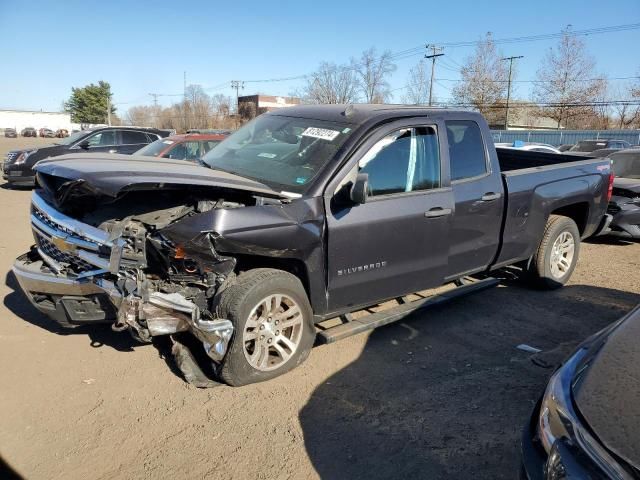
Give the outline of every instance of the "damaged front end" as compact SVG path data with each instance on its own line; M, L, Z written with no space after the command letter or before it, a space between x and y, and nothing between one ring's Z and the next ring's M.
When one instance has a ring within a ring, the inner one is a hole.
M172 226L174 231L181 220L215 209L231 209L243 207L257 199L247 194L217 189L206 192L177 190L161 191L136 191L108 199L76 193L71 202L69 192L65 191L64 199L57 198L44 188L32 193L31 221L35 244L30 251L16 259L13 270L22 289L35 307L65 327L110 322L114 331L129 331L137 340L148 343L155 337L187 332L200 341L210 359L218 363L223 360L233 333L233 323L216 315L217 301L221 292L233 282L236 259L218 254L214 245L214 233L206 231L189 232L177 241L165 227Z

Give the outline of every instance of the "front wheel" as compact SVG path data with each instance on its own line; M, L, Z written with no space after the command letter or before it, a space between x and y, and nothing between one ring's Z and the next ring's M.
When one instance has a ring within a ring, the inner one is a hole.
M558 289L568 282L576 266L580 248L580 233L576 224L571 218L558 215L551 215L547 222L542 239L535 254L530 261L527 268L527 275L534 285L546 289Z
M219 305L219 315L232 321L234 325L234 334L227 353L219 370L220 376L228 385L237 386L268 380L289 371L301 363L308 357L315 339L315 329L312 318L312 311L305 289L298 278L285 271L261 268L248 271L239 275L236 282L224 291Z

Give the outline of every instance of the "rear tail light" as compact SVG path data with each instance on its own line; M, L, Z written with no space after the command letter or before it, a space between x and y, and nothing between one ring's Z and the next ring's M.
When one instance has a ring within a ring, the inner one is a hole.
M607 201L608 203L611 199L613 194L614 181L614 177L615 178L613 173L610 173L607 194Z

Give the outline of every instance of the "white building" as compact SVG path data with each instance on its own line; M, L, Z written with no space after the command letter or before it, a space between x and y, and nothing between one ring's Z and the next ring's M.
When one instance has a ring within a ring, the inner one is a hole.
M72 124L69 113L59 112L27 111L9 110L0 110L0 130L7 128L14 128L19 134L22 129L28 127L32 127L38 130L41 128L48 128L55 131L59 129L67 129L70 133L72 129L79 128L76 124Z

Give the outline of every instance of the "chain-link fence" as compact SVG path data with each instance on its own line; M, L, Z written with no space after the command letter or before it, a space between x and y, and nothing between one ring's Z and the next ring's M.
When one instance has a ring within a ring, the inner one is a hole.
M510 143L518 140L526 142L532 142L549 144L555 146L566 144L574 144L581 140L602 139L607 139L624 140L634 145L640 145L640 130L555 130L551 131L539 130L492 130L493 139L495 143Z

